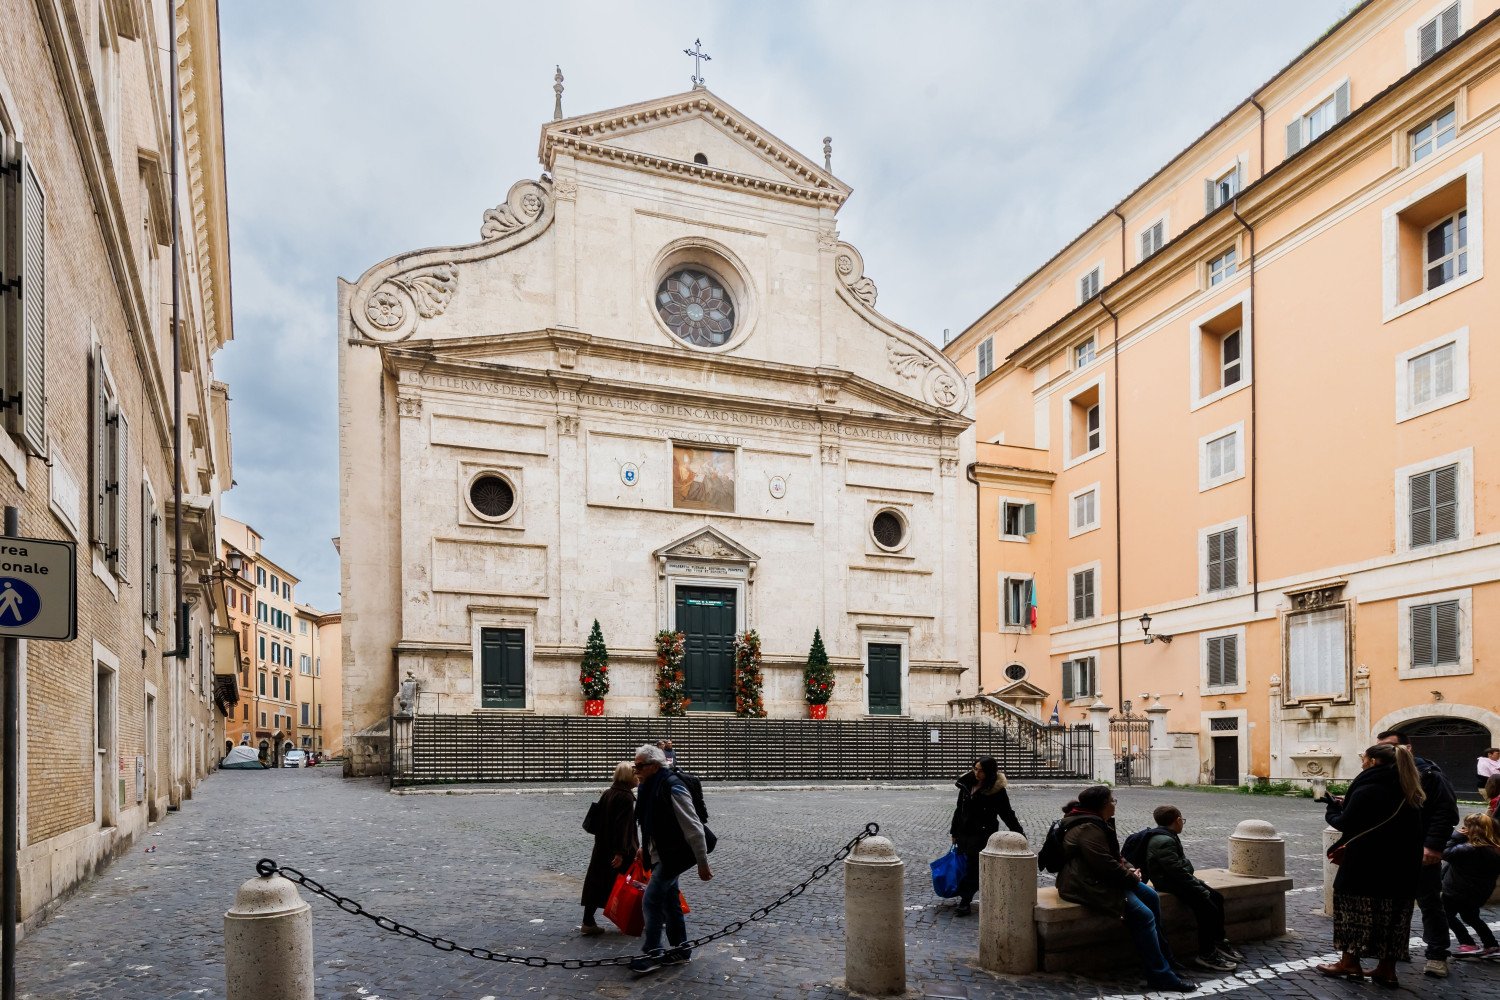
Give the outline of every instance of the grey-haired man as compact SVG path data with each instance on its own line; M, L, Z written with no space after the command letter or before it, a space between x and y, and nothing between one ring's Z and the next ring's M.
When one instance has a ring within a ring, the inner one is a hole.
M667 757L661 748L645 744L636 750L634 763L640 782L635 815L640 828L640 861L652 871L643 901L644 931L643 954L629 965L636 974L651 972L664 965L690 961L691 950L680 946L687 940L686 925L679 904L678 877L696 864L700 880L707 881L713 877L707 860L708 845L703 824L698 818L688 787L666 767ZM661 943L663 929L673 950L664 952Z

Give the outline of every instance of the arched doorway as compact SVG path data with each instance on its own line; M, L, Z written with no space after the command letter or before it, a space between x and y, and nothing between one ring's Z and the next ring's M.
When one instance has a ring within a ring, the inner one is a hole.
M1456 717L1429 717L1404 724L1400 727L1410 740L1415 754L1437 763L1449 778L1459 799L1476 800L1481 798L1477 788L1477 760L1487 748L1495 744L1490 730L1478 722Z

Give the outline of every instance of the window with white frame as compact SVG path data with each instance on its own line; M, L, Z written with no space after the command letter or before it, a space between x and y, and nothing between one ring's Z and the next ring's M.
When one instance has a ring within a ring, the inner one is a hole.
M1029 627L1031 623L1031 610L1034 605L1031 579L1024 577L1005 577L1002 582L1003 596L1003 612L1005 625L1012 627Z
M994 368L993 357L993 338L987 338L978 344L977 353L977 379L982 379L991 374Z
M1014 540L1025 540L1036 532L1036 521L1035 504L1026 502L1005 499L1001 501L1001 534L1006 538Z
M1160 251L1164 245L1165 239L1165 220L1159 220L1142 231L1138 236L1139 260L1144 260Z
M1286 156L1292 156L1327 132L1340 121L1347 117L1350 111L1350 96L1349 83L1345 81L1288 125L1286 131Z
M1456 136L1456 116L1454 108L1450 107L1410 132L1411 153L1410 158L1412 163L1416 163L1452 142Z
M1437 16L1421 25L1418 29L1419 62L1425 63L1455 40L1461 32L1461 3L1456 2L1440 12Z
M1205 181L1205 210L1211 212L1225 204L1232 202L1240 190L1240 170L1238 164L1234 168L1216 178Z
M1413 670L1454 665L1460 663L1460 604L1456 599L1412 606L1410 610L1410 665Z
M300 704L301 714L301 724L304 728L310 725L310 719L311 715L309 703L304 702Z
M1096 266L1079 279L1078 297L1080 303L1088 301L1100 293L1102 267Z
M1410 529L1410 546L1414 548L1458 539L1459 535L1459 516L1458 487L1460 466L1456 463L1412 475L1408 478Z
M1093 362L1095 358L1096 346L1095 338L1091 337L1074 347L1074 369L1080 369Z
M11 168L0 174L0 271L9 289L0 300L6 304L0 307L0 391L9 404L3 414L3 427L23 441L36 455L48 454L46 359L46 257L47 245L46 196L38 171L0 113L0 162Z
M1101 694L1098 683L1097 658L1093 656L1082 656L1063 661L1062 672L1063 699L1072 701L1096 698Z
M1468 328L1464 327L1452 333L1418 346L1397 356L1396 361L1397 395L1397 422L1401 422L1469 398L1468 347Z
M1239 528L1233 527L1207 534L1206 540L1207 549L1206 560L1206 590L1212 592L1236 588L1239 584L1238 563Z
M1208 282L1210 287L1216 286L1234 275L1236 271L1236 248L1232 247L1212 259L1208 262Z
M1468 273L1468 239L1467 210L1462 210L1433 224L1424 234L1424 255L1425 287L1429 292Z
M1200 438L1200 492L1243 477L1243 443L1241 431L1242 424L1236 424L1233 428Z
M312 658L306 654L301 654L299 660L299 666L301 674L311 676L312 674Z
M1347 698L1348 692L1347 606L1339 606L1296 612L1286 616L1286 699L1291 702L1319 698Z
M1064 403L1064 468L1070 467L1103 452L1105 442L1102 405L1103 397L1103 380L1095 380L1067 396Z
M1248 385L1252 376L1250 361L1250 346L1252 321L1249 295L1247 290L1216 306L1214 311L1194 319L1190 329L1190 409L1196 410Z
M1240 636L1236 634L1208 637L1205 641L1205 661L1206 683L1209 688L1224 688L1240 686Z
M1073 534L1098 527L1098 489L1096 485L1071 496L1071 529Z
M1072 619L1078 622L1096 617L1096 568L1087 568L1075 571L1071 575L1072 605Z

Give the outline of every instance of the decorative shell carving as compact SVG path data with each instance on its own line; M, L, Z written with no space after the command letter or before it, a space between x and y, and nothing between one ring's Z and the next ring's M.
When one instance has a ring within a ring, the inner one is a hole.
M677 547L673 550L673 554L725 559L735 557L738 553L709 536L704 536Z
M887 342L888 359L894 372L905 379L913 379L919 377L934 365L934 361L922 352L888 335Z

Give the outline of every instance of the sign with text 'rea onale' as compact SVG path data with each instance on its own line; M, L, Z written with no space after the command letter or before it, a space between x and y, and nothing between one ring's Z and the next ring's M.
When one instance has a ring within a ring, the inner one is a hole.
M0 537L0 637L70 641L76 638L76 548L73 542L21 538Z

